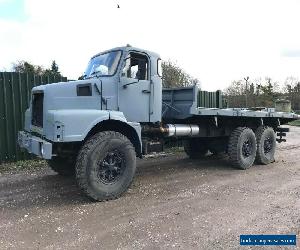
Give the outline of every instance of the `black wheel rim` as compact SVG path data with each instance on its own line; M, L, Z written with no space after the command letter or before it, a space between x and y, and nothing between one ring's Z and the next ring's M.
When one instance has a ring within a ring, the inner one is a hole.
M271 138L269 137L265 139L264 142L264 153L266 154L272 151L273 147L273 142Z
M97 175L98 178L102 183L107 184L112 184L118 181L123 174L125 169L125 164L124 155L120 152L116 150L115 151L111 151L107 153L107 154L103 159L98 162Z
M245 158L246 158L252 155L253 151L253 145L251 141L249 140L247 140L243 143L242 148L242 153Z

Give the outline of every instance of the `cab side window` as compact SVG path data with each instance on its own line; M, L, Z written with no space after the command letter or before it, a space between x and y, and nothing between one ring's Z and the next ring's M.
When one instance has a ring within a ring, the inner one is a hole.
M148 80L148 74L149 68L148 66L149 64L147 56L136 53L130 53L128 58L127 59L124 67L122 71L122 76L125 77L130 78L134 78L140 80Z

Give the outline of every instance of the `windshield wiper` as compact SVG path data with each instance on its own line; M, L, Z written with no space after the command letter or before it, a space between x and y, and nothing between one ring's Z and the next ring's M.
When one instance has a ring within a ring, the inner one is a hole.
M96 77L95 74L99 72L100 71L96 72L91 73L87 78L87 75L85 75L84 79L90 79Z
M91 76L101 71L94 71L94 72L89 75Z

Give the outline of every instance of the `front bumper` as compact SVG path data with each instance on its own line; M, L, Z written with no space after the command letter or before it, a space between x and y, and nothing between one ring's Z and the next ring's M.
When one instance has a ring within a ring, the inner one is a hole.
M37 156L46 159L51 159L52 157L52 143L51 143L24 131L19 131L18 134L18 144L20 147Z

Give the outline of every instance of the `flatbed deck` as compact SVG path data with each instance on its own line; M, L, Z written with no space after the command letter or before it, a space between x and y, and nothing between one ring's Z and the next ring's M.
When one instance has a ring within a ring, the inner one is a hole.
M274 108L265 108L258 111L245 108L222 108L220 97L214 98L209 102L210 106L217 106L212 108L199 106L199 94L201 96L201 91L196 85L191 87L181 88L163 89L163 106L162 117L167 120L174 119L185 119L197 116L229 117L262 118L280 118L284 123L293 120L300 119L300 116L294 113L280 112L276 112Z

